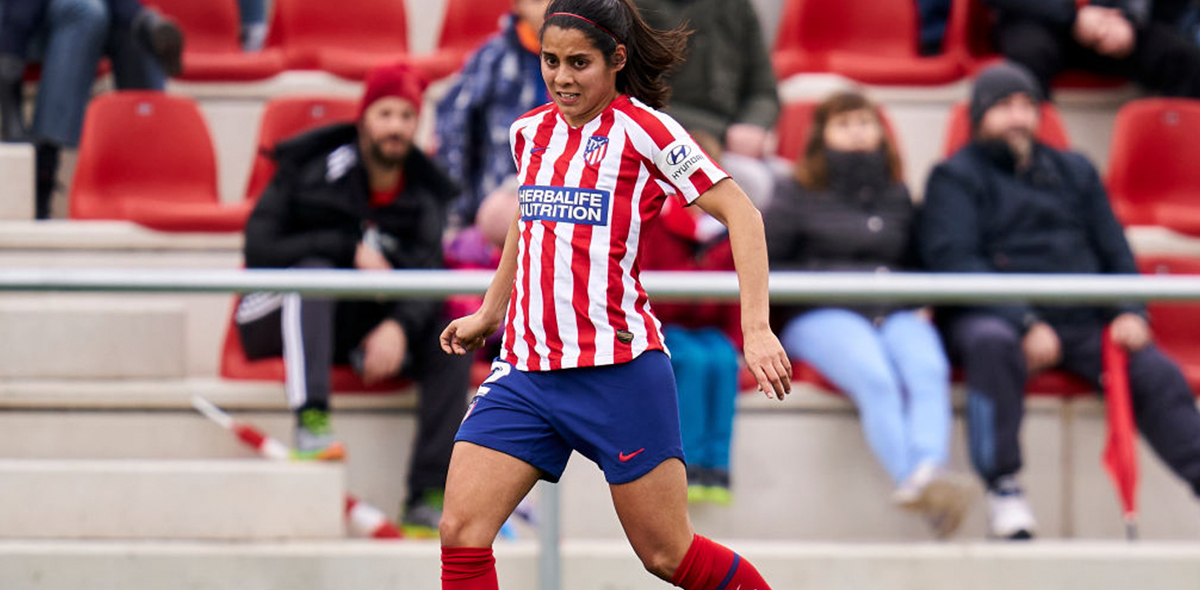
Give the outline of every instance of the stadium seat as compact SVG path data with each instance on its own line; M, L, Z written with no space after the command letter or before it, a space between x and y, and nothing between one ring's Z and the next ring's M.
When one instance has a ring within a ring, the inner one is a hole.
M281 53L276 48L257 52L243 52L240 41L240 24L237 0L145 0L146 4L154 7L177 22L185 33L186 41L184 48L182 79L197 81L242 81L259 80L271 77L283 71L285 64Z
M508 0L446 0L446 10L436 51L432 55L414 57L414 66L421 70L431 80L436 80L457 72L469 56L491 36L499 31L501 18L512 11L512 2Z
M973 76L986 67L1003 59L993 44L994 37L991 30L994 22L992 11L980 0L953 0L945 40L945 54L958 57L968 75ZM1065 89L1110 89L1128 85L1127 79L1077 70L1062 71L1053 81L1053 87Z
M220 374L222 378L233 380L272 381L281 383L285 381L285 369L282 357L253 360L249 360L245 354L239 332L231 314L224 340L220 363ZM411 388L411 381L398 379L370 385L366 385L349 365L337 365L332 368L330 376L330 385L333 392L362 393L390 393ZM235 298L233 307L235 314L239 298Z
M1194 394L1200 393L1200 336L1196 329L1200 324L1200 302L1152 302L1147 305L1155 341L1161 350L1178 363ZM1138 258L1138 263L1142 274L1200 275L1200 259L1168 256Z
M1200 100L1153 98L1133 101L1123 106L1117 114L1112 135L1107 184L1111 201L1119 219L1126 225L1157 225L1193 235L1200 235L1200 167L1195 166L1197 139L1200 135Z
M281 48L289 69L321 69L347 79L360 80L375 66L408 59L407 20L404 1L398 0L276 0L267 46Z
M219 199L214 151L207 127L195 102L187 98L150 91L109 92L92 100L85 117L76 171L70 194L70 218L79 220L90 219L131 220L153 228L177 231L237 231L243 226L250 209L243 204L224 206Z
M776 125L777 146L775 154L790 161L795 161L802 156L808 140L813 118L818 102L800 101L785 103ZM897 148L901 150L902 146L898 140L889 116L886 110L880 105L880 110L884 125Z
M314 97L282 97L268 101L264 107L257 143L257 153L249 179L246 192L246 200L252 202L259 197L275 173L276 165L269 155L276 145L281 141L317 127L336 123L353 121L357 114L358 103L355 99Z
M773 61L777 76L781 79L800 73L835 73L863 83L885 85L933 85L950 83L961 78L964 73L959 55L953 54L925 57L918 54L918 17L915 3L911 1L883 0L786 0L776 40Z
M1064 123L1058 110L1049 102L1043 102L1041 106L1041 119L1039 128L1037 132L1037 138L1040 142L1057 149L1069 149L1070 143ZM967 102L961 102L952 107L947 125L947 129L943 153L948 158L969 142L971 133Z

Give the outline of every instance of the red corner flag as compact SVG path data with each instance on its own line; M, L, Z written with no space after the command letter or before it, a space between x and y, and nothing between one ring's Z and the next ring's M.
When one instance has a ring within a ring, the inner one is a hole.
M1130 540L1136 539L1136 514L1138 473L1137 440L1128 375L1128 361L1126 351L1111 340L1110 329L1105 329L1103 337L1103 355L1104 387L1107 415L1108 437L1102 458L1111 477L1122 504L1127 533Z

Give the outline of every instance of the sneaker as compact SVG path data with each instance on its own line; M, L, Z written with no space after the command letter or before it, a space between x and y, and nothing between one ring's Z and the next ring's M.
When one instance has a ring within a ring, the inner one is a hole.
M163 16L151 8L144 8L134 20L133 26L143 43L163 69L166 74L171 77L178 77L182 72L182 54L184 43L184 35L179 26L172 20Z
M421 494L417 501L408 503L404 510L401 520L401 530L406 538L423 539L435 539L439 537L439 526L444 504L444 490L432 490Z
M901 508L922 514L927 518L936 535L940 538L945 538L953 534L960 526L970 505L979 494L979 487L971 477L947 471L930 462L925 462L918 467L893 495L893 501Z
M1032 511L1020 488L1010 476L1002 479L988 491L987 497L989 520L989 535L994 538L1008 540L1028 540L1033 538L1035 532L1036 524Z
M294 441L295 447L292 454L294 459L301 460L312 460L339 461L344 459L346 454L344 445L334 437L329 422L329 412L325 410L313 409L307 409L300 412L294 435Z
M687 500L689 504L696 504L708 501L707 492L707 487L705 484L705 469L697 466L687 466Z

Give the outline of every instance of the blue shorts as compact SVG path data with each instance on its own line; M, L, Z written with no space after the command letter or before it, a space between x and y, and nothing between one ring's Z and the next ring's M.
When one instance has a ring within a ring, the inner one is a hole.
M667 354L653 349L628 362L616 365L526 373L499 359L493 363L491 375L479 388L458 431L455 441L466 441L516 457L542 471L542 478L557 483L573 449L599 465L610 484L628 483L639 478L669 458L683 459L675 379Z

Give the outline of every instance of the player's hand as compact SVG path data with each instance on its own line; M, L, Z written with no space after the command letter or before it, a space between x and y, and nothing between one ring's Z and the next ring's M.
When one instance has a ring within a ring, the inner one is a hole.
M368 385L385 380L396 375L400 370L407 352L408 343L406 334L400 324L394 320L388 319L375 328L363 341L363 381Z
M1061 342L1057 334L1051 326L1044 322L1037 322L1029 330L1023 339L1022 346L1029 373L1036 373L1056 365L1061 361L1062 355Z
M774 397L782 401L791 391L792 365L779 341L769 328L744 331L744 354L747 366L758 384L759 391L763 392L767 397Z
M440 342L443 351L449 354L464 355L483 346L487 338L497 330L500 323L486 318L477 313L453 320L441 333Z
M356 250L354 262L356 268L360 270L392 270L393 268L384 255L377 250L359 242Z
M1131 352L1139 351L1148 345L1152 338L1150 329L1147 322L1142 316L1132 313L1123 313L1113 320L1110 325L1111 337L1114 343Z

